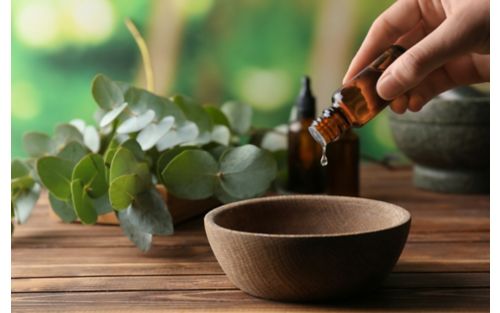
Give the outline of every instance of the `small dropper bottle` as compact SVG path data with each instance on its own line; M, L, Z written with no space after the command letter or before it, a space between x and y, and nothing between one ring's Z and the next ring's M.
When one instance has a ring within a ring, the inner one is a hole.
M296 115L290 123L288 129L288 183L287 190L298 193L320 193L324 191L324 172L320 165L321 149L308 132L308 128L311 124L316 116L315 103L315 99L311 91L309 78L306 75L302 80L302 85L301 90L296 102Z
M404 53L405 49L400 46L393 45L359 73L351 80L345 84L332 95L332 106L322 112L324 113L315 120L309 128L309 131L312 136L323 148L323 156L321 162L324 166L328 163L325 154L327 144L339 139L341 135L352 127L360 127L372 119L390 103L382 98L376 93L376 84L378 79L391 63Z

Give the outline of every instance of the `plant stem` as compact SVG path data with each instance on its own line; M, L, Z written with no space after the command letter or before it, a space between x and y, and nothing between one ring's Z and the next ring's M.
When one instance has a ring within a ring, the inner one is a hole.
M127 27L134 39L140 51L143 61L145 73L146 78L147 90L154 93L154 80L151 61L150 54L148 48L144 39L140 33L135 25L130 18L126 18L125 23Z

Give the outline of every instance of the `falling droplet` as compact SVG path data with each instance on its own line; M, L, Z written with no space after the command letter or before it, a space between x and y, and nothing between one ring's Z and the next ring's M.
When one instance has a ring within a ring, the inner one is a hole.
M328 160L326 154L326 145L323 145L322 148L322 156L320 162L323 167L328 165Z

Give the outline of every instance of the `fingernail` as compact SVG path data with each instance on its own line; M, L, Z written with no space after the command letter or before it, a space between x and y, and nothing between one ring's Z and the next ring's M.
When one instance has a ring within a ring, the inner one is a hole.
M392 76L390 73L387 72L382 75L382 77L378 80L377 85L377 91L380 97L386 100L391 100L395 98L401 93L402 87Z

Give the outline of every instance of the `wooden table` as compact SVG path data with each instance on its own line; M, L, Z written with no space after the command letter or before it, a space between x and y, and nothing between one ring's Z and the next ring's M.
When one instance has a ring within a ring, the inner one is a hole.
M366 297L338 303L312 304L288 304L257 299L238 290L230 283L215 260L205 236L201 218L177 227L175 235L168 237L155 237L153 249L145 255L132 245L117 226L85 226L77 224L64 224L50 219L46 196L43 196L27 225L16 226L12 246L12 312L258 312L489 312L489 195L447 195L417 190L411 184L411 173L409 169L389 170L374 166L365 166L362 170L362 196L392 202L407 208L413 214L413 223L407 245L395 269L380 290Z

